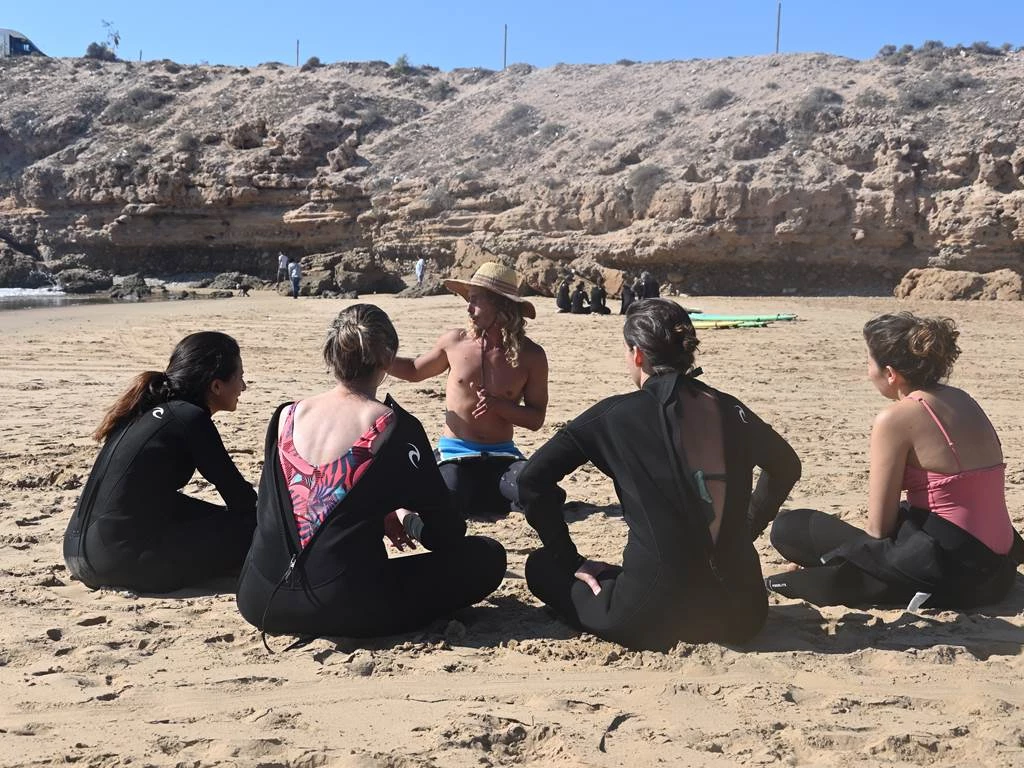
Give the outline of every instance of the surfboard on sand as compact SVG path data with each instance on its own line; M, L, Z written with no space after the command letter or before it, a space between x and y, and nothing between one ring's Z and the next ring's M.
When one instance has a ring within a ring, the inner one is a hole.
M761 314L738 315L691 312L691 320L696 321L747 322L760 322L791 321L797 319L797 315L792 313Z

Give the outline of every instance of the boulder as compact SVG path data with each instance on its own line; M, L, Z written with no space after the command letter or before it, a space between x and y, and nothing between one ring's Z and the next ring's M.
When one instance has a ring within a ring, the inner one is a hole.
M417 284L407 287L396 294L397 298L419 298L428 296L441 295L449 293L443 284L443 280L433 279L428 279L421 285Z
M519 255L514 266L520 281L520 294L525 295L536 294L544 296L554 296L558 285L561 270L557 263L534 252L526 251Z
M226 138L228 144L236 149L253 149L261 146L267 134L266 121L262 119L242 122L232 127L228 132Z
M3 247L0 251L0 287L9 288L37 288L47 286L51 284L50 278L36 267L36 263L31 256Z
M967 271L935 268L909 270L894 290L896 298L905 298L939 300L1022 300L1022 279L1020 274L1010 269L1004 269L984 274Z
M138 301L151 296L153 292L152 288L147 284L144 277L140 274L132 274L125 277L110 290L110 298L115 300L128 301Z
M111 274L101 270L93 270L78 268L69 268L61 271L57 276L58 285L63 292L73 294L87 294L106 290L111 288L113 281Z
M262 287L266 281L258 277L240 272L230 272L222 273L213 278L208 284L210 288L226 290L237 290L244 286L251 288L258 287Z
M342 292L353 291L360 294L375 293L398 293L406 288L404 280L398 275L388 271L377 265L371 265L364 271L359 272L346 270L343 263L334 270L334 279L338 287Z
M338 288L332 271L328 269L320 269L312 268L304 271L300 281L299 294L303 296L316 296L328 292L336 292ZM278 292L287 295L291 294L291 281L279 283Z

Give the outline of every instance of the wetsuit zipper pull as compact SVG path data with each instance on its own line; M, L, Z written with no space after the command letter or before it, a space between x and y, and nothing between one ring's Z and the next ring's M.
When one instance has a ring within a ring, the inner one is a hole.
M289 581L295 567L297 560L298 554L293 554L290 560L287 568L284 574L282 581Z
M710 555L707 561L709 566L712 573L719 582L720 583L724 583L724 580L719 571L717 565L714 555Z

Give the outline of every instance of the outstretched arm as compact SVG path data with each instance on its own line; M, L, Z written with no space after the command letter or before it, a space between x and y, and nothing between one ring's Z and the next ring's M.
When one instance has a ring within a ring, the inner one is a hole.
M447 348L454 342L456 337L461 331L448 331L439 338L432 349L426 353L415 358L403 357L396 357L389 368L389 374L403 380L414 382L418 382L440 374L447 370L449 366Z

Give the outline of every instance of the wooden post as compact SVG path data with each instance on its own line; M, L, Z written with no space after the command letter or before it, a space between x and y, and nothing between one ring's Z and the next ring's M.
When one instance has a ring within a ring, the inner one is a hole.
M776 38L775 53L779 54L780 42L781 16L782 0L777 0L777 17Z

